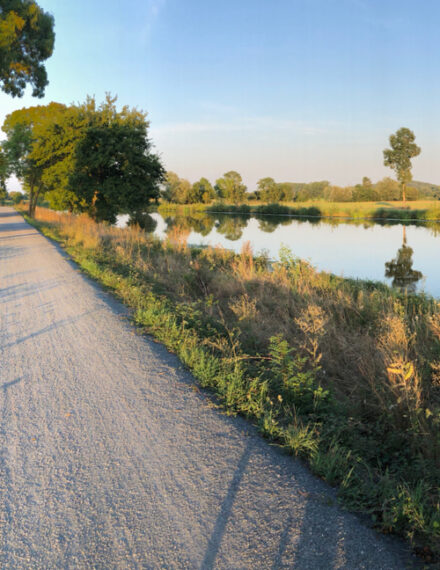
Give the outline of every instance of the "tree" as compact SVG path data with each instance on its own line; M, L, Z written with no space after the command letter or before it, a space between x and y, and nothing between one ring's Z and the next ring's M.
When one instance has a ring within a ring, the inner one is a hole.
M6 155L0 146L0 200L4 200L6 198L7 194L6 181L8 177L8 164Z
M191 199L190 203L210 203L215 197L215 193L214 189L211 184L206 178L202 177L199 181L194 183L190 195Z
M243 201L245 198L247 188L242 182L242 178L240 174L235 171L230 171L222 175L224 176L216 181L216 187L220 198L223 198L233 203L237 203Z
M52 207L59 210L83 211L83 207L79 202L79 197L70 184L70 180L75 168L75 152L80 142L84 140L90 128L118 124L123 124L148 128L148 124L145 113L137 109L131 109L125 105L119 112L116 106L117 98L107 94L104 102L98 106L94 97L88 97L84 103L67 107L58 104L58 109L51 109L49 120L37 125L33 155L39 165L43 167L42 179L46 189L46 197Z
M364 176L362 180L362 184L358 184L354 187L353 192L353 201L373 201L377 200L377 193L374 187L370 178Z
M296 201L305 201L324 197L325 192L328 192L328 188L330 184L329 181L316 181L306 184L299 184L296 196Z
M49 58L53 52L55 37L53 16L43 11L34 0L0 0L0 88L6 93L15 96L21 97L27 84L30 83L33 87L33 96L42 97L48 83L47 74L43 62Z
M3 150L8 164L8 174L15 174L29 194L29 215L33 218L38 198L42 196L48 190L43 176L46 163L51 157L42 158L38 151L41 131L45 129L47 124L52 122L57 114L63 110L66 106L56 103L51 103L46 106L35 106L15 111L7 116L2 127L7 136L7 140L2 143Z
M400 196L400 188L398 182L388 177L383 178L383 179L376 183L375 188L378 200L398 200Z
M398 180L401 186L402 194L402 198L405 203L406 199L406 184L412 180L411 167L412 169L411 159L419 155L422 149L415 144L415 136L413 132L407 128L403 127L394 134L390 136L389 140L391 148L383 150L384 160L384 165L389 167L395 171Z
M13 202L15 204L19 204L24 198L24 197L23 193L16 191L13 191L9 192L9 197Z
M175 173L171 171L166 173L165 184L165 189L162 194L163 198L169 202L181 204L193 203L192 196L192 186L189 180L181 178Z
M281 201L283 196L283 190L281 185L277 184L274 179L270 177L259 179L258 184L258 188L260 192L260 197L262 201L268 202L277 203Z
M334 202L347 202L352 201L353 197L353 189L350 187L330 186L327 190L327 200Z
M86 135L76 148L74 170L70 178L70 188L78 196L81 208L97 221L115 222L117 215L121 213L139 214L145 211L151 201L159 196L159 186L164 178L165 173L158 156L151 152L151 144L147 137L147 123L144 121L137 124L117 123L89 127Z

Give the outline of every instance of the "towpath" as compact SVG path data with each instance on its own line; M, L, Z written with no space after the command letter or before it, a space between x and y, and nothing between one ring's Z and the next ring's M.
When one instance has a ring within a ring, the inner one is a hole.
M137 335L123 307L84 276L57 246L39 234L9 207L0 210L0 568L39 568L266 569L277 568L318 569L389 570L407 568L413 561L400 541L376 534L357 518L336 506L334 491L308 473L305 467L262 439L245 420L228 417L214 407L173 355L150 339Z

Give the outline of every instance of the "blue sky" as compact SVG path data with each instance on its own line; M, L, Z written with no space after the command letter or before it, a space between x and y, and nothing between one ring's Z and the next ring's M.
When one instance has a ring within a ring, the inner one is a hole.
M438 31L440 4L437 0L229 0L220 2L209 0L78 0L74 2L39 0L40 5L55 16L57 37L54 56L47 63L50 84L42 101L29 96L16 100L0 93L0 122L11 110L53 100L66 103L82 102L89 93L101 101L107 91L118 95L120 103L147 110L151 124L151 137L167 168L193 181L204 175L213 180L229 169L238 170L251 190L260 177L271 176L278 180L303 181L327 179L336 184L356 184L365 174L375 180L392 173L382 165L382 151L387 145L389 135L403 125L414 130L423 154L413 161L415 179L440 183L440 67Z

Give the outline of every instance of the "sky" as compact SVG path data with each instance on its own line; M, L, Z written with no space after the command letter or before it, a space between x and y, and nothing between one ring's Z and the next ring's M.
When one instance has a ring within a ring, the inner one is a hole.
M66 104L83 102L88 94L102 102L107 92L118 96L118 103L148 111L151 138L166 167L193 182L204 175L213 181L229 170L238 170L251 191L259 179L270 175L278 181L328 180L337 185L357 184L364 175L376 180L394 173L383 166L382 150L388 146L389 135L404 125L414 131L423 153L414 160L413 179L440 184L440 46L438 40L439 0L232 0L74 0L37 0L42 8L55 16L56 44L54 54L46 64L50 83L42 100L30 97L30 88L21 100L0 93L0 125L7 114L18 108L58 101Z

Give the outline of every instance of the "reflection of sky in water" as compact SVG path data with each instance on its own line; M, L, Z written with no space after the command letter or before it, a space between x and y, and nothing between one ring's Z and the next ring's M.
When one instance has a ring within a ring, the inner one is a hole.
M244 242L250 241L254 252L267 251L271 259L277 259L280 246L286 244L297 257L308 260L316 267L342 276L383 281L389 283L391 279L385 279L385 263L395 258L403 240L403 225L384 226L376 225L367 228L348 224L331 225L324 222L316 224L294 220L288 225L278 226L272 233L266 233L259 229L259 221L251 218L243 230L242 237L235 241L229 240L214 228L209 235L204 237L193 231L189 234L188 243L195 245L221 245L229 249L239 252ZM413 269L421 271L425 277L418 283L418 289L440 298L440 235L436 236L428 227L406 226L407 245L413 249ZM155 234L161 238L165 237L166 224L160 214L151 214L158 223Z

